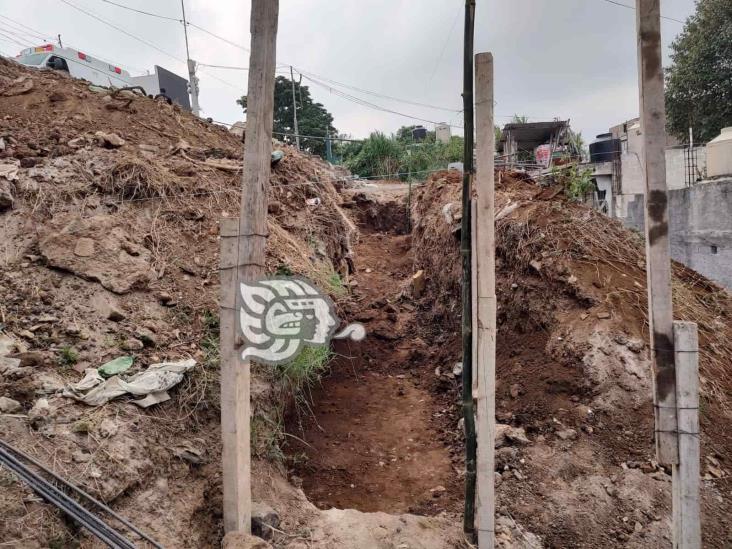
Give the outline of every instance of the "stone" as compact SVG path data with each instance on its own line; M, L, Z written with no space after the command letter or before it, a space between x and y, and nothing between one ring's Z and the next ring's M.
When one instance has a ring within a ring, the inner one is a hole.
M222 543L222 549L272 549L272 546L266 541L260 538L241 532L230 532L224 536Z
M78 276L99 282L103 287L115 293L122 294L137 288L145 288L156 276L151 266L152 253L128 233L121 220L109 215L100 215L84 218L71 214L56 217L53 222L43 225L39 230L39 249L49 266L71 272Z
M128 338L122 343L121 348L127 351L138 351L142 350L145 346L143 342L138 339L132 338Z
M530 440L527 437L524 429L519 427L513 427L509 425L500 424L496 424L496 429L495 444L496 448L499 448L510 443L517 445L521 445L530 444Z
M423 294L426 287L426 278L424 270L419 270L411 277L411 284L414 297L418 298Z
M79 136L68 141L68 146L76 149L81 148L85 146L87 142L86 138L83 136Z
M72 461L79 463L87 463L92 460L92 455L85 451L81 450L77 450L72 453Z
M50 420L53 411L47 399L42 398L37 400L28 413L28 418L31 424L35 429L39 428Z
M13 198L11 183L4 179L0 179L0 212L5 210L12 209L14 205L14 196Z
M644 349L645 345L643 341L636 339L631 339L626 343L626 347L632 352L636 353L640 353Z
M0 397L0 413L11 414L15 413L21 410L22 406L19 402L13 399L3 396L4 397Z
M572 429L566 429L558 431L556 433L559 438L563 440L573 440L577 438L577 434L576 430Z
M510 392L510 396L514 399L518 398L520 394L520 385L518 384L511 384L509 392Z
M270 214L277 215L283 212L283 207L281 203L277 201L273 201L268 203L268 213Z
M272 538L274 533L274 528L278 528L280 524L280 516L276 511L266 504L261 502L252 502L251 530L253 534L263 539L268 540Z
M609 312L598 312L596 316L597 316L598 319L609 319L611 316Z
M100 145L106 148L117 148L125 145L125 140L121 138L118 134L114 133L106 133L102 131L97 131L95 134Z
M461 362L457 362L453 367L452 372L455 377L459 377L462 375L463 369L463 363Z
M153 332L146 328L137 328L134 334L137 339L141 341L145 347L154 347L157 345L157 341Z
M109 303L106 309L106 317L107 319L115 322L119 322L125 319L126 315L124 311L118 305L113 303Z
M99 434L103 438L109 438L114 436L118 431L118 425L116 421L111 418L104 418L97 429Z

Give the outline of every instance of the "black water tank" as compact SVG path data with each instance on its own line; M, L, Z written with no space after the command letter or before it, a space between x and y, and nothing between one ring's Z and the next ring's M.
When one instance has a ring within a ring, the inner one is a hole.
M613 139L611 133L599 134L596 141L589 145L590 157L590 162L607 162L619 158L621 150L621 143L620 139Z
M427 129L421 126L417 126L412 129L412 137L415 142L419 142L423 141L426 137L427 133Z

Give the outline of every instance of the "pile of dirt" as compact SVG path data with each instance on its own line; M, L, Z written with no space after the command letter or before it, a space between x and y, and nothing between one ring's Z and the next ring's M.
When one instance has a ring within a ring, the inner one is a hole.
M215 547L222 538L218 358L218 219L239 216L242 142L225 129L197 118L175 106L149 98L97 88L54 71L31 71L0 57L0 398L0 436L110 505L168 547ZM286 156L271 170L269 205L268 273L303 274L326 288L348 284L355 227L338 206L342 200L332 183L342 177L326 162L276 143ZM61 396L66 385L79 381L86 371L122 355L135 359L129 375L156 363L193 357L198 363L163 403L144 410L122 399L95 409ZM7 546L33 547L89 545L89 538L5 471L1 471L0 537ZM253 433L254 474L280 482L285 471L266 462L283 437L277 418L293 395L273 370L258 369L253 380L254 414L261 419ZM293 503L276 509L283 514L280 529L290 534L323 519L298 491L288 488ZM281 494L262 481L254 492L255 499L273 505ZM337 529L330 526L330 537L339 540Z
M496 470L499 515L511 517L548 547L670 547L671 477L654 459L650 361L647 347L646 280L642 237L601 214L565 198L560 188L542 188L521 174L499 173L496 180L498 333L496 418L500 425ZM703 504L704 547L727 547L732 541L732 462L732 429L732 298L729 293L684 266L673 263L675 318L699 323L700 344ZM459 232L461 176L453 172L436 173L414 197L414 258L427 277L423 319L440 324L452 340L442 353L445 364L460 358L460 278Z

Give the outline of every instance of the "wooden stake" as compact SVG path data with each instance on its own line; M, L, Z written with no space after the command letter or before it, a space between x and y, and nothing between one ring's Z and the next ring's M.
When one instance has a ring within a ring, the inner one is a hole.
M474 343L477 349L475 367L477 371L478 394L477 399L477 498L478 548L483 549L494 547L494 525L495 503L494 479L495 443L495 385L496 329L495 252L494 169L493 76L493 57L491 53L480 53L475 56L476 125L477 159L476 188L477 198L475 227L477 232L472 236L476 242L477 286L474 290L477 294L477 331Z
M675 358L677 390L677 410L679 429L679 464L672 467L673 517L673 547L679 549L701 549L700 500L700 475L699 402L698 345L697 325L692 322L675 321L674 326Z
M678 448L676 402L676 379L674 363L670 252L665 157L666 136L665 127L664 80L661 55L660 0L637 0L637 23L641 125L644 143L645 215L646 245L646 261L651 352L654 372L654 392L656 443L657 458L660 463L671 465L678 464Z
M221 376L221 403L224 529L226 533L234 531L250 532L251 524L250 391L250 364L241 360L241 347L244 342L237 318L242 299L239 282L260 280L265 274L265 252L267 233L267 192L270 174L273 119L276 42L279 0L252 0L250 27L252 33L247 106L247 122L241 197L240 219L221 219L221 240L220 279L221 285L220 326Z

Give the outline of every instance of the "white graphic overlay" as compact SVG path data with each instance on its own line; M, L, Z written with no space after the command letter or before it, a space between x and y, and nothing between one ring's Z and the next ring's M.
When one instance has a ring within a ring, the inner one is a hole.
M265 364L275 365L289 362L297 356L305 345L318 346L328 345L331 339L350 339L360 342L365 336L365 328L360 323L351 323L335 335L340 322L334 312L334 304L330 298L315 288L311 282L301 277L272 277L252 283L240 283L242 306L240 310L240 325L245 341L242 360L252 359Z

